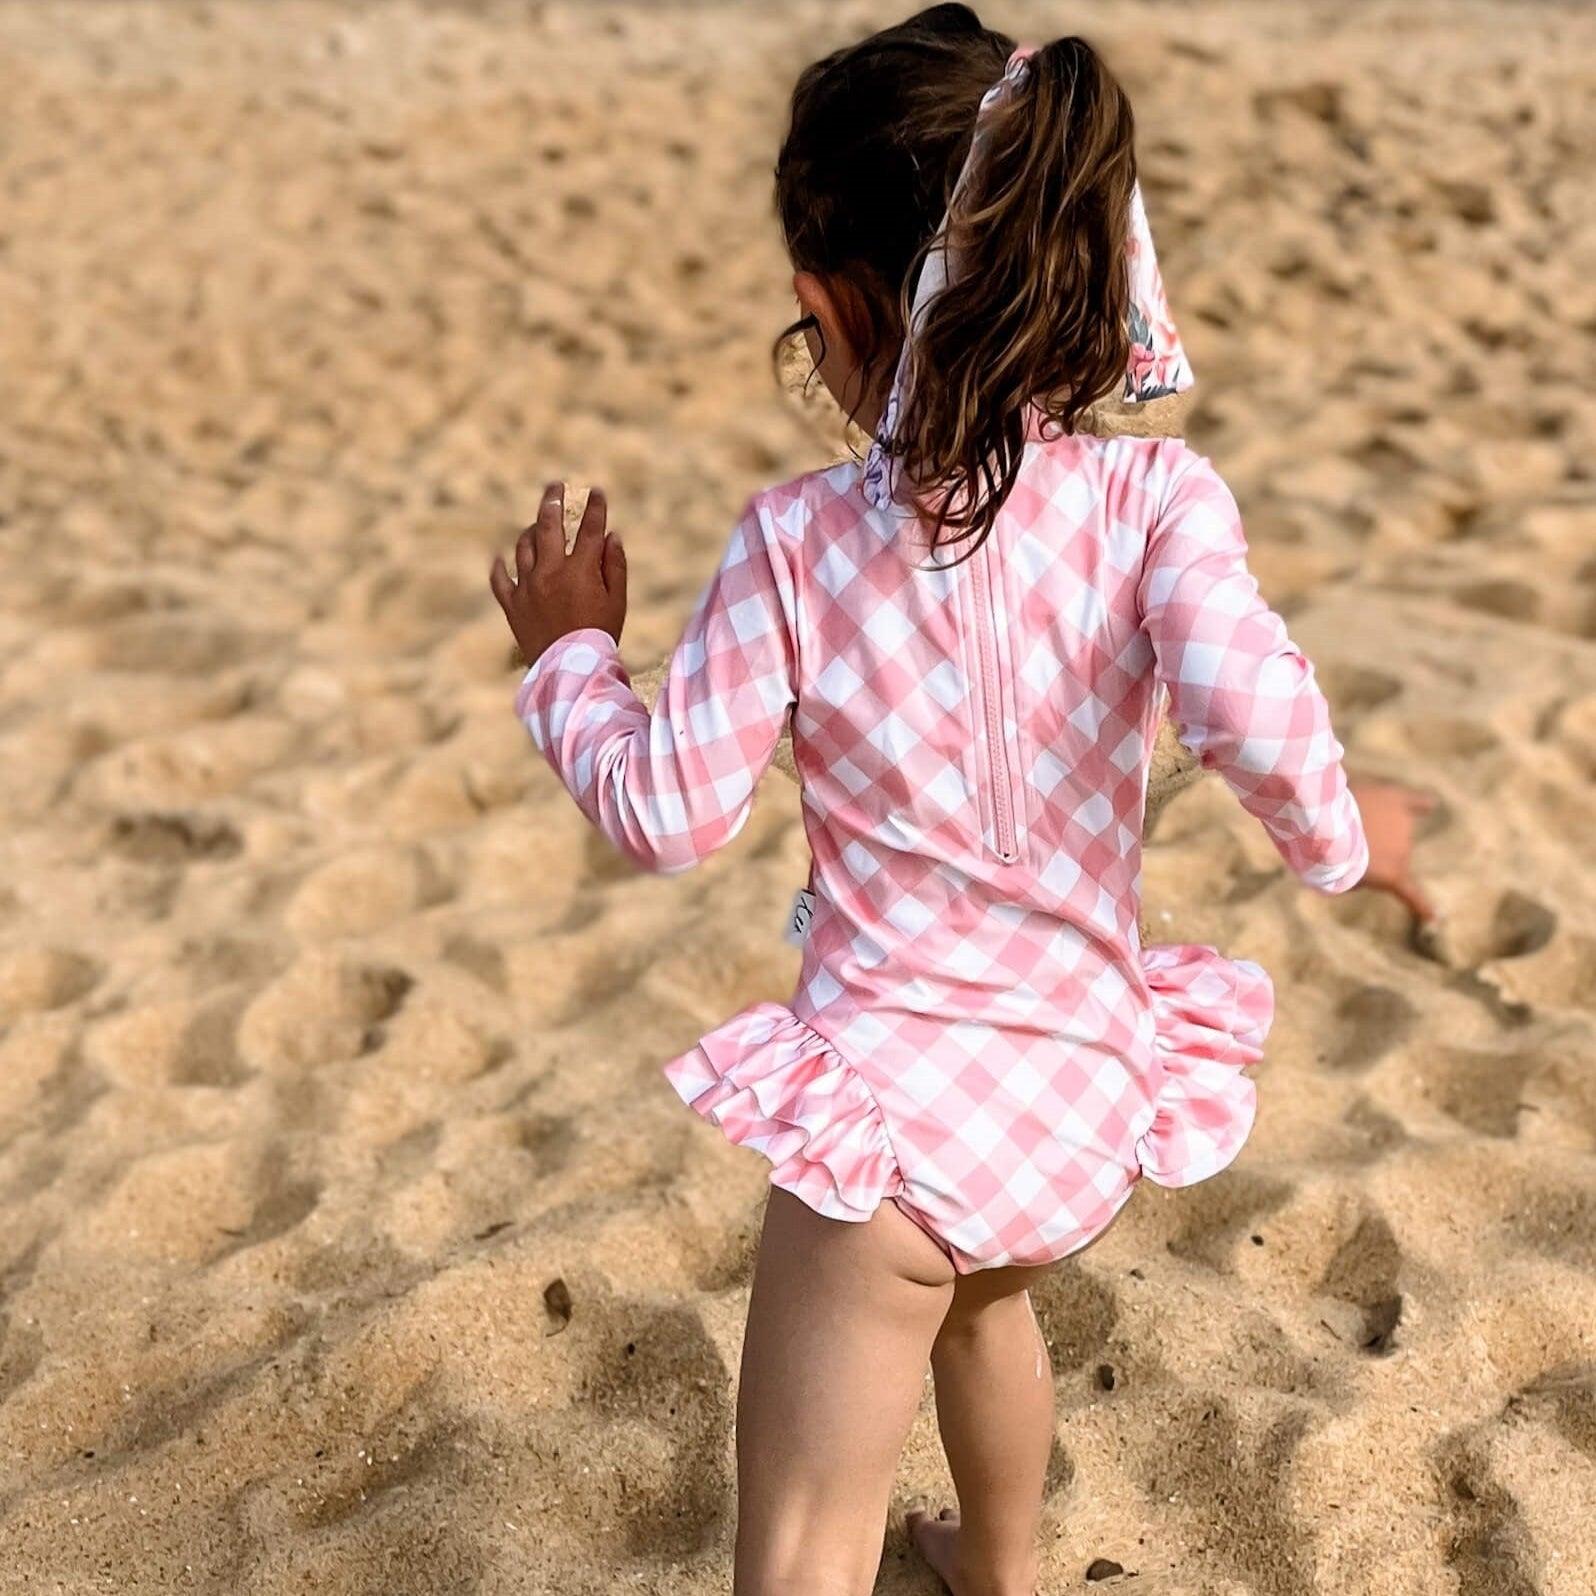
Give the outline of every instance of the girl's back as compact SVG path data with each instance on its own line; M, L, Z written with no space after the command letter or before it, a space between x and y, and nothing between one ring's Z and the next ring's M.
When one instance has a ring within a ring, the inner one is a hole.
M1084 961L1128 969L1135 955L1140 812L1157 705L1151 644L1142 630L1138 589L1151 523L1182 446L1162 442L1077 436L1030 445L1019 480L991 533L967 560L945 550L933 559L909 523L864 503L851 465L798 481L783 525L803 524L792 545L798 672L793 734L815 867L814 957L859 1001L874 1009L889 998L916 1012L1074 1031L1083 1016L1072 975Z
M1122 957L1133 954L1141 804L1155 711L1154 650L1142 624L1139 589L1152 525L1173 477L1201 463L1177 441L1077 436L1030 444L1015 488L986 540L967 560L945 549L935 558L913 537L918 528L863 503L852 464L810 476L770 495L782 526L804 528L793 544L799 680L793 735L818 861L863 847L877 868L958 882L938 926L924 928L926 939L958 938L974 915L1000 904L1045 914Z

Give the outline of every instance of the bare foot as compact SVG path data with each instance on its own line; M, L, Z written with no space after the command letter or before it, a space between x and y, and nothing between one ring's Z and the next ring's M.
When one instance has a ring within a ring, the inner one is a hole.
M977 1590L995 1593L1021 1593L1025 1596L1036 1596L1036 1569L1034 1563L1024 1575L1012 1579L984 1577L977 1572L972 1581L970 1569L957 1576L957 1558L960 1530L960 1517L955 1509L944 1509L934 1518L927 1509L913 1509L907 1516L907 1528L914 1543L928 1564L954 1596L964 1596L967 1591Z
M927 1509L914 1509L907 1515L907 1527L912 1540L927 1563L954 1595L959 1596L953 1577L960 1518L954 1509L945 1509L934 1519Z

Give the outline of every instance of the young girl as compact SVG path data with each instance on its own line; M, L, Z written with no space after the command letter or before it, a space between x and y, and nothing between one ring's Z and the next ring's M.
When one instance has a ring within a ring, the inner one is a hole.
M928 1361L962 1517L916 1518L915 1539L956 1596L1033 1592L1043 1483L1055 1423L1047 1355L1026 1294L1035 1273L1099 1237L1143 1177L1179 1187L1232 1161L1253 1124L1252 1064L1273 1015L1267 975L1208 948L1139 946L1140 830L1149 753L1166 692L1185 741L1222 774L1306 884L1335 894L1366 875L1369 845L1314 674L1249 576L1235 501L1209 463L1178 441L1091 437L1075 426L1109 392L1145 401L1191 381L1165 306L1138 192L1129 103L1094 51L1074 37L1021 52L962 5L942 5L817 63L800 77L777 173L778 204L819 375L877 441L869 456L755 495L689 621L652 714L636 699L616 650L625 610L625 556L595 492L567 556L558 485L492 584L530 667L517 696L518 715L588 817L644 868L680 872L737 835L790 712L812 862L813 913L792 1004L754 1003L665 1067L674 1089L732 1140L769 1156L772 1186L752 1289L739 1397L736 1589L743 1596L868 1592L897 1460ZM1407 814L1382 806L1389 853L1405 852Z

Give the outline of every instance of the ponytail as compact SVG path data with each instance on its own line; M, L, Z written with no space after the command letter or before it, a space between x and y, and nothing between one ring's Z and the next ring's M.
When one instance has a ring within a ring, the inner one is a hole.
M1095 51L1083 40L1070 36L1031 53L1026 89L996 109L983 129L983 149L949 210L946 242L961 262L958 277L929 300L915 329L902 412L894 420L884 449L932 526L932 545L972 538L971 553L989 533L1018 475L1029 428L1039 416L1055 435L1075 432L1088 408L1124 383L1130 354L1131 293L1127 242L1137 175L1130 102ZM902 325L906 327L916 279L935 238L925 245L903 284Z

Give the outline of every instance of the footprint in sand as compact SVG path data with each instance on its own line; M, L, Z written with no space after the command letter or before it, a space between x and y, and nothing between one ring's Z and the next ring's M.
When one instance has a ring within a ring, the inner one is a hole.
M383 646L405 648L424 646L477 617L482 607L483 579L476 570L463 571L459 560L425 562L413 558L404 566L379 564L368 574L355 577L340 590L335 608L337 618L357 624Z
M397 1013L415 982L401 969L351 963L330 952L307 954L248 1005L240 1021L237 1039L238 1058L246 1068L273 1074L295 1074L359 1056L381 1044L381 1024Z
M1341 1120L1356 1139L1347 1156L1357 1163L1372 1163L1386 1156L1409 1140L1408 1134L1401 1121L1379 1109L1369 1098L1360 1096L1351 1104Z
M1596 938L1579 932L1562 931L1540 947L1483 965L1482 974L1499 986L1509 999L1543 1008L1571 1008L1596 1013Z
M0 1024L19 1015L51 1011L66 1007L91 992L100 979L100 968L93 960L72 950L46 946L21 948L0 955Z
M1399 679L1385 672L1344 661L1330 660L1316 668L1316 676L1330 703L1336 722L1351 721L1385 705L1402 694L1402 685Z
M1432 1053L1424 1071L1432 1098L1445 1113L1478 1135L1509 1139L1518 1133L1525 1084L1541 1069L1546 1059L1536 1051L1500 1052L1482 1049L1451 1048Z
M728 1440L732 1421L730 1376L723 1357L692 1306L661 1306L623 1298L594 1301L577 1290L571 1327L546 1342L551 1351L578 1359L584 1390L579 1423L571 1412L554 1410L534 1420L535 1450L550 1458L550 1486L586 1466L601 1475L608 1468L616 1438L636 1436L643 1424L656 1441L645 1449L627 1443L627 1493L613 1505L594 1499L595 1531L640 1555L678 1557L697 1552L720 1519L731 1492ZM578 1334L578 1316L588 1328Z
M404 1504L413 1491L433 1496L458 1488L463 1456L491 1450L491 1441L474 1426L448 1417L421 1424L401 1418L396 1432L379 1445L372 1441L355 1451L353 1466L343 1459L330 1470L324 1469L313 1499L295 1504L291 1522L307 1533L325 1535L348 1520L363 1525L382 1522L385 1513L404 1513ZM426 1563L437 1567L436 1558L448 1559L442 1566L457 1570L469 1566L462 1547L451 1547L451 1535L442 1536L438 1552L426 1552ZM391 1553L398 1532L389 1528L382 1533ZM400 1579L394 1589L404 1588Z
M1443 1533L1443 1556L1457 1584L1458 1596L1540 1596L1539 1570L1543 1564L1518 1501L1494 1478L1488 1453L1493 1420L1445 1435L1435 1448L1435 1463L1445 1494L1446 1529Z
M1465 608L1493 616L1522 623L1533 623L1540 618L1543 607L1542 596L1533 586L1517 580L1502 578L1462 586L1452 590L1451 597Z
M507 991L508 981L502 947L466 932L460 932L447 937L442 951L444 959L464 970L492 991L502 995Z
M85 741L84 759L107 749L158 736L174 734L194 725L224 721L244 711L250 703L249 683L222 675L156 679L132 674L89 677L74 685L68 710L69 726Z
M269 1242L295 1229L313 1213L321 1199L321 1183L313 1178L294 1175L281 1148L269 1148L262 1157L254 1176L255 1200L248 1221L241 1234L228 1236L236 1250Z
M405 918L421 908L445 900L450 889L428 855L420 850L370 847L344 854L315 869L300 885L284 912L285 925L296 937L310 941L364 935Z
M424 994L409 1001L385 1023L379 1047L382 1065L404 1081L460 1084L500 1066L512 1052L509 1043L488 1033L473 1011L438 994Z
M1267 1403L1251 1397L1245 1414L1223 1394L1190 1390L1170 1402L1155 1430L1138 1437L1131 1460L1149 1497L1193 1539L1206 1548L1206 1554L1251 1591L1268 1591L1273 1596L1316 1596L1311 1547L1290 1495L1294 1461L1313 1419L1301 1403L1278 1397Z
M159 1085L224 1087L237 1085L247 1075L237 1056L236 1029L245 998L224 993L198 1001L177 1000L132 1008L101 1021L88 1031L83 1047L88 1061L116 1085L135 1090Z
M1439 717L1400 719L1374 716L1360 724L1358 743L1360 751L1394 756L1411 762L1472 760L1497 751L1502 746L1500 737L1488 726L1480 722L1457 718Z
M261 656L279 640L272 635L252 631L231 621L194 616L160 614L132 616L103 626L96 631L98 665L103 671L157 676L188 677L209 676L235 669L244 661Z
M516 1126L516 1141L529 1157L537 1176L541 1178L557 1174L566 1167L579 1143L579 1132L575 1121L565 1115L531 1114L520 1120Z
M1265 1311L1252 1310L1240 1313L1224 1360L1227 1373L1247 1386L1291 1396L1310 1396L1325 1400L1344 1400L1346 1386L1340 1369L1300 1350L1281 1326Z
M1548 1178L1518 1195L1505 1223L1508 1231L1518 1242L1538 1253L1589 1274L1596 1274L1596 1189L1566 1175L1560 1182L1550 1173Z
M1531 1381L1509 1399L1509 1409L1548 1424L1565 1442L1596 1464L1596 1362L1562 1364Z
M1545 947L1557 930L1558 918L1552 910L1528 895L1514 890L1504 893L1498 901L1491 920L1489 957L1493 959L1517 959L1536 952Z
M78 1026L69 1014L24 1015L9 1022L0 1014L0 1147L15 1128L32 1123L61 1129L75 1122L92 1099L80 1090L70 1091L73 1082L81 1085L83 1073L78 1042ZM30 1178L28 1161L20 1157L7 1172L7 1195L31 1196L47 1184L55 1156L45 1150L42 1163L32 1167L43 1172L43 1179Z
M197 726L112 749L83 767L73 785L74 795L93 808L115 815L132 810L180 810L230 796L267 769L279 770L293 763L292 753L299 736L297 729L282 720L258 715L242 715L226 721Z
M0 1310L0 1407L33 1376L42 1361L45 1348L44 1335L40 1326L23 1322Z
M1221 1273L1232 1273L1234 1252L1258 1227L1259 1222L1287 1205L1296 1188L1285 1182L1263 1176L1243 1167L1232 1166L1221 1180L1206 1181L1175 1193L1178 1228L1166 1245L1171 1255Z
M1320 1284L1324 1321L1339 1340L1370 1356L1385 1356L1393 1351L1405 1303L1396 1283L1404 1260L1388 1222L1377 1216L1366 1216L1334 1254Z
M1459 970L1479 971L1485 966L1504 966L1541 952L1552 942L1560 927L1557 913L1540 900L1512 887L1504 891L1467 891L1451 904L1444 922L1432 934L1445 963Z
M1586 694L1560 704L1546 732L1563 751L1567 753L1591 779L1596 780L1596 694Z
M1419 1015L1413 1003L1396 990L1376 985L1355 986L1338 1001L1334 1013L1334 1039L1323 1061L1336 1070L1361 1071L1369 1068L1403 1045L1417 1026Z
M195 1143L138 1157L98 1204L84 1212L69 1231L80 1244L147 1258L196 1262L220 1256L248 1229L258 1199L252 1171L230 1143Z
M169 864L225 860L236 857L243 850L243 841L235 826L223 816L196 811L175 811L117 815L110 828L110 846L118 855L138 863Z

